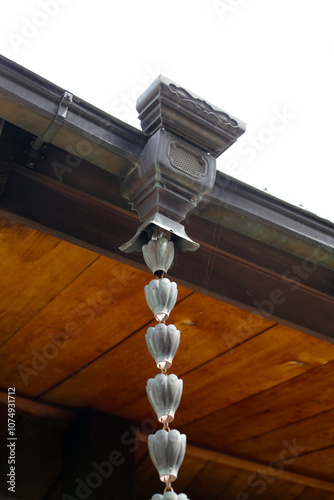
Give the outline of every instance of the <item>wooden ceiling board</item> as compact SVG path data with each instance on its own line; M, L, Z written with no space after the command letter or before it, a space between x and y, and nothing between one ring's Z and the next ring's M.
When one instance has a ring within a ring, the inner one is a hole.
M156 493L162 494L165 484L160 481L158 473L151 460L148 453L136 469L136 478L135 482L136 496L136 500L148 500ZM178 493L185 492L189 483L191 483L194 478L203 468L207 462L206 460L196 457L190 455L186 455L181 467L179 475L177 479L173 484L174 491Z
M278 477L266 477L250 472L240 470L211 462L209 462L199 475L195 478L193 482L187 490L188 497L203 500L242 500L251 500L256 498L260 498L264 500L297 500L300 494L305 490L305 486L282 480ZM197 491L208 492L208 495L197 495Z
M325 491L320 491L317 489L308 487L304 489L304 490L298 498L298 500L320 500L318 499L325 500L334 500L334 493L329 492Z
M276 430L248 440L232 445L225 449L232 451L238 455L252 459L258 459L262 461L271 461L272 457L279 456L282 449L288 449L285 453L286 458L293 457L293 450L283 446L286 442L291 444L295 442L308 453L323 447L334 446L334 410L329 410L313 417L307 418L290 425L282 427Z
M295 377L243 400L182 427L183 432L187 434L191 440L207 447L213 442L218 443L224 449L232 449L234 444L315 415L334 407L334 362L329 362L312 369ZM331 348L330 344L325 343L324 347Z
M330 447L308 453L306 450L299 455L293 462L287 465L290 471L292 471L306 475L318 477L318 478L327 480L333 483L334 457L334 447L330 445Z
M6 359L1 368L1 383L4 387L9 384L16 385L17 391L30 396L38 396L98 357L133 333L141 325L150 322L153 316L144 301L144 285L149 281L150 275L104 257L99 257L94 263L65 289L0 349L0 359ZM190 293L189 290L179 287L179 299ZM65 346L61 342L55 345L53 339L60 335L64 340ZM27 376L25 368L34 369L35 373ZM38 364L35 360L37 351L39 357Z
M238 485L238 494L250 486L254 488L260 485L256 482L258 477L265 477L266 483L271 484L273 481L278 479L289 483L301 485L305 488L309 487L318 489L319 491L334 492L334 482L317 478L317 477L289 471L287 467L287 461L282 464L246 460L232 455L211 450L210 449L196 446L188 442L187 445L186 456L190 455L222 466L222 470L234 469L239 471L241 478L244 471L247 475L247 481L242 486ZM138 439L143 442L147 443L148 439L148 435L140 431L136 433ZM265 490L262 487L262 492ZM234 482L233 478L230 479Z
M50 392L43 396L43 400L61 404L84 405L88 403L101 410L111 412L115 412L142 396L147 410L146 385L147 379L159 373L152 358L148 352L145 340L146 326L109 352ZM177 304L173 309L170 320L181 330L181 339L180 346L173 363L173 372L180 376L224 352L228 349L224 336L227 331L230 338L235 338L234 343L245 341L238 334L239 325L244 326L249 323L249 313L239 312L238 308L222 303L218 303L213 299L198 293L188 291L189 295ZM249 327L248 336L255 335L273 323L265 319L254 316L253 326ZM141 298L141 308L146 309L145 299ZM156 322L152 321L149 326L155 326Z
M224 481L220 480L223 484L223 490L221 494L217 496L215 500L251 500L252 497L248 498L248 495L245 493L248 487L248 483L250 475L249 471L237 469L232 467L227 467L223 466L225 467L221 467L221 476Z
M247 488L244 493L244 497L240 496L238 500L248 500L256 498L260 498L262 500L297 500L305 488L300 484L295 484L291 482L279 480L279 474L277 478L268 478L261 476L252 477L252 485Z
M188 492L189 486L196 477L201 474L201 472L208 462L204 458L196 457L186 453L184 461L181 466L177 481L175 484L175 491L180 492ZM183 472L183 466L185 463L185 469Z
M1 284L2 290L0 306L0 346L28 322L76 278L82 272L99 257L99 255L40 232L4 219L0 217L0 262Z
M334 358L334 347L328 348L326 341L319 344L319 340L281 325L276 325L260 334L253 337L232 350L226 352L182 376L184 384L183 394L178 413L178 425L182 426L216 411L304 373L316 366ZM141 419L147 410L146 399L143 392L142 401L137 401L120 410L116 413L124 417ZM211 439L217 447L219 442L215 436L215 428L211 428ZM217 420L217 427L222 426L223 422Z
M237 494L243 492L246 487L249 473L209 461L204 466L192 480L185 490L189 498L198 498L198 492L202 492L200 498L204 500L205 498L214 500L221 498L232 499L231 494L227 494L227 490L231 484L236 482L235 487Z
M153 360L148 353L144 337L147 327L156 325L146 304L143 288L152 279L151 275L33 230L2 220L1 246L0 251L5 294L1 304L6 314L0 314L0 331L5 342L0 348L0 386L15 385L18 394L70 407L90 407L136 420L141 431L150 432L159 427L145 394L146 380L158 373ZM185 288L179 285L179 298L169 320L181 330L181 343L170 372L184 379L184 393L173 426L186 433L188 442L227 453L227 458L248 458L252 472L276 459L282 450L282 442L297 443L303 450L291 461L291 452L285 453L284 471L294 471L309 477L332 481L334 457L334 346L326 342ZM259 494L249 471L209 460L204 455L187 453L175 491L185 491L192 500L210 499L215 500L249 500ZM332 493L304 486L319 484L315 480L307 482L287 474L284 478L268 477L261 495L261 500L312 500L316 498L333 499ZM137 455L137 500L146 500L163 487L144 447L141 443ZM31 370L22 375L19 365Z
M212 401L219 400L217 407L224 407L253 394L257 393L281 382L292 378L316 366L334 358L334 348L329 350L325 342L321 345L318 340L281 325L276 325L235 348L233 351L229 351L191 372L184 377L185 392L181 403L183 413L189 412L195 418L199 418L202 414L206 414L213 405Z

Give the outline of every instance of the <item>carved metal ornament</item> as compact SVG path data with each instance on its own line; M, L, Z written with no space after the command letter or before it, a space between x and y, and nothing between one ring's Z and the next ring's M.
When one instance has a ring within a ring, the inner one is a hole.
M158 368L161 369L168 369L172 366L172 362L180 343L180 331L173 325L167 325L160 323L153 327L149 327L145 336L147 346L151 355L154 359Z
M182 493L181 494L177 494L173 491L166 491L163 495L159 494L154 494L151 500L189 500L186 494Z
M160 280L153 280L144 288L146 300L149 307L153 313L156 320L160 322L165 322L168 318L176 302L178 292L176 282L171 282L168 278L164 278Z
M184 101L191 103L197 107L201 111L208 114L212 115L219 121L223 124L229 125L232 127L238 127L238 121L227 113L222 111L208 103L204 100L199 98L195 98L191 93L181 87L177 87L174 83L170 83L169 86L170 91L176 94L178 98Z
M168 432L165 430L159 430L153 435L149 435L148 440L148 446L151 459L159 473L160 480L164 482L173 482L177 477L179 469L184 459L186 447L186 435L181 433L174 429Z
M146 390L149 401L154 411L156 412L159 422L164 423L169 423L173 420L181 399L183 387L183 381L174 374L167 375L163 374L158 374L155 378L151 378L148 380Z
M141 251L141 246L149 241L148 232L154 228L160 228L170 232L175 246L183 251L195 251L200 246L188 237L183 226L179 223L185 219L190 210L196 207L205 195L211 191L214 185L216 172L216 158L234 143L245 131L245 124L241 121L164 77L161 74L137 100L137 108L143 131L150 136L144 148L139 162L128 172L121 185L121 195L128 199L132 209L137 211L142 224L135 235L119 248L124 252Z
M245 131L246 127L245 123L178 85L161 74L137 100L137 108L143 131L152 134L160 128L164 128L168 131L185 139L216 158L235 142Z
M151 239L147 244L142 247L143 256L146 264L155 276L158 278L164 277L167 273L173 262L174 258L174 244L172 241L168 241L167 238L162 237L157 239Z

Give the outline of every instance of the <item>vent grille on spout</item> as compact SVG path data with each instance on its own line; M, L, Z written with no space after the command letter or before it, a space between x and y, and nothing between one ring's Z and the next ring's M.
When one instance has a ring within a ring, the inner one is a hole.
M199 177L205 174L205 163L199 154L197 155L186 149L175 142L170 144L169 153L169 157L173 166L185 172L187 172L191 175L195 177Z

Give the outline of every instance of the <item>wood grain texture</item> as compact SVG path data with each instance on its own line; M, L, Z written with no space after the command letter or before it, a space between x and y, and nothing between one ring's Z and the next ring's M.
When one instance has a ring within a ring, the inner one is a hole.
M135 482L136 494L136 500L148 500L156 493L162 494L165 484L160 481L158 473L151 460L149 455L146 455L144 459L136 469L136 478ZM205 459L194 457L190 455L186 455L179 472L178 478L173 484L174 491L178 493L186 492L189 485L196 476L202 469L207 462ZM193 499L198 498L198 496Z
M146 396L146 383L148 378L155 376L158 372L153 359L148 353L145 340L146 327L107 353L93 364L82 370L46 395L42 399L46 401L61 402L65 404L84 405L88 403L101 410L120 414L119 409L137 401L138 397L142 397L142 407L140 412L137 408L131 412L137 420L145 418L149 409ZM268 320L243 312L232 306L217 302L213 299L198 293L188 292L188 296L174 307L170 319L181 332L181 343L173 364L173 370L179 377L188 371L192 370L225 352L232 345L244 342L246 335L241 336L240 329L248 325L247 337L254 335L273 324ZM144 299L137 298L143 308ZM225 334L229 334L229 342L226 344ZM156 322L152 322L149 326L155 326Z
M184 388L182 398L177 415L177 425L182 426L265 390L298 376L334 358L334 347L326 345L327 343L290 329L281 325L277 325L243 343L237 347L218 356L183 375ZM211 436L207 439L216 446L220 446L219 435L220 431L219 427L223 426L223 432L227 431L221 420L217 419L215 426L206 427L209 432L191 434L191 439L201 444L207 444L202 442L206 435ZM147 411L144 392L141 399L116 412L129 419L131 414L136 415L140 420ZM227 432L232 432L230 427Z
M257 489L256 494L262 494L267 488L267 487L278 480L295 486L299 485L296 491L300 494L306 486L319 489L319 491L334 492L334 483L311 476L289 471L287 468L287 461L283 461L279 466L273 462L271 463L262 463L255 461L246 460L239 457L233 456L203 448L188 443L186 456L190 456L207 461L197 475L200 475L208 464L216 464L213 468L216 472L220 466L222 475L228 469L239 472L243 484L238 486L239 491L235 494L241 494L250 488ZM142 432L137 432L138 441L147 442L148 435ZM234 482L233 476L234 472L230 475L230 479ZM288 489L286 483L284 488ZM288 463L292 463L291 458Z
M182 431L188 435L190 440L209 446L211 442L225 450L233 450L235 444L316 415L334 407L333 393L334 389L334 362L325 363L271 388L258 393L239 402L182 427ZM330 350L331 346L324 342L323 348Z
M225 466L221 468L221 476L224 482L224 487L223 491L220 495L216 497L216 500L251 500L252 497L245 496L245 493L248 487L248 482L250 473L247 471Z
M330 410L317 415L280 428L276 430L248 440L232 445L230 449L239 455L251 458L255 457L262 461L271 461L276 456L278 457L286 442L291 443L295 441L309 453L320 448L324 448L330 446L334 446L334 410ZM286 458L293 456L292 452L288 449L286 454Z
M78 276L85 269L99 257L93 252L83 249L32 229L0 218L0 262L1 284L2 289L0 305L0 346L37 314Z
M1 366L1 382L5 387L9 382L25 395L38 396L98 357L137 330L138 325L148 323L152 318L152 313L144 302L144 287L150 279L150 275L103 257L99 257L94 263L65 289L36 316L28 323L8 342L0 350L0 359L6 359L6 363ZM31 369L36 373L25 377L25 368ZM179 295L188 294L189 290L179 289ZM20 366L26 367L19 371Z
M258 498L258 497L264 500L297 500L299 496L304 490L304 485L286 481L280 480L280 478L269 478L258 476L253 478L250 486L245 490L244 495L245 493L244 499ZM322 491L319 491L319 492L322 497Z
M231 498L231 491L227 497L226 493L226 489L233 482L237 480L238 485L236 489L237 494L243 491L245 487L249 473L242 471L210 461L209 460L193 479L186 489L187 496L191 499L195 498L202 499Z
M293 460L289 459L277 465L273 462L267 463L261 463L257 461L253 461L232 455L219 452L215 452L209 449L202 448L192 444L187 444L187 453L193 456L221 464L223 466L231 467L248 472L251 477L248 481L248 486L259 476L263 476L276 479L278 476L282 480L296 484L317 488L320 490L334 492L334 482L328 479L320 478L315 475L307 474L296 471L292 471L290 465ZM302 450L295 447L296 450L301 453ZM294 442L289 444L295 445ZM273 482L268 480L267 483Z
M308 475L312 475L321 479L329 481L333 481L334 448L333 446L326 448L307 453L307 449L296 458L293 463L288 465L289 469L300 474ZM332 482L334 490L334 481L333 484Z
M220 500L248 500L259 497L268 500L277 500L288 499L295 500L298 496L305 488L303 485L280 480L279 478L265 478L258 475L237 470L237 469L212 462L208 462L188 487L186 491L189 498L199 500L213 499Z
M322 491L321 492L317 489L308 487L304 489L304 490L298 498L298 500L320 500L318 499L325 500L334 500L334 493Z
M283 458L284 471L277 477L273 474L261 493L261 499L310 500L317 497L332 500L333 481L334 441L334 346L326 342L180 286L179 297L169 321L181 330L181 343L170 372L184 379L184 395L172 426L186 433L190 445L175 488L177 492L185 491L191 500L200 500L208 497L218 500L233 499L244 500L258 496L259 479L249 477L279 458L285 442L298 444L302 449L296 458L288 446ZM139 429L153 433L159 426L147 399L145 389L147 380L158 372L145 344L146 328L156 324L145 302L143 288L153 277L149 274L19 225L2 220L1 252L4 289L0 319L0 333L3 344L0 348L0 386L16 386L19 406L22 395L71 408L90 407L136 420ZM137 453L137 500L145 500L164 489L145 449L141 446ZM27 411L49 411L49 407L26 404ZM54 476L54 491L59 489Z

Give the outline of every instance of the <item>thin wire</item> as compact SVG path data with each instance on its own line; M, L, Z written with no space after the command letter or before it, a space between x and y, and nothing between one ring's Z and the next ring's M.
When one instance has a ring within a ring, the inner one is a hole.
M218 210L216 218L215 223L212 239L210 247L210 251L203 281L203 289L207 290L211 275L213 270L214 265L214 260L215 256L218 252L217 247L220 240L223 227L222 223L224 221L228 205L224 200L220 199L219 201ZM231 181L229 178L228 181L225 185L224 183L223 194L224 194L226 187ZM225 205L223 214L221 215L223 204ZM219 225L219 220L221 221Z

